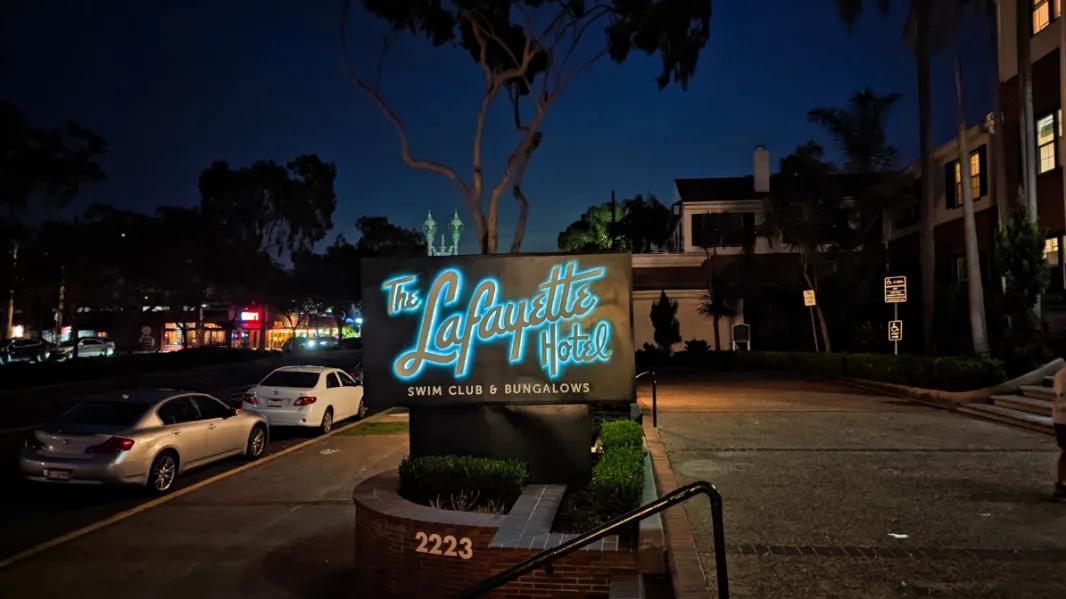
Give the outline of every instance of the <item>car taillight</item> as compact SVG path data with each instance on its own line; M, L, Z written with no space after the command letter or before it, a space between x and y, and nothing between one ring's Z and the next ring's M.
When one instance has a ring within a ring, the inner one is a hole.
M301 396L292 404L295 406L301 406L310 405L316 402L318 398L311 396Z
M35 450L44 448L45 444L38 439L35 432L29 432L24 439L24 447Z
M260 405L256 398L254 394L249 393L244 395L242 401L249 404L254 405Z
M85 453L104 454L118 453L130 450L134 444L134 440L116 437L112 437L100 444L86 448Z

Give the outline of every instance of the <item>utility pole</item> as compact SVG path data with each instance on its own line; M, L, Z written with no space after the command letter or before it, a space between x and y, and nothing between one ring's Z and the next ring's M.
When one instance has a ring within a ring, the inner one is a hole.
M14 323L13 319L15 307L15 282L17 275L18 243L12 239L10 247L10 255L12 270L10 283L9 296L6 314L5 338L12 338L14 335Z

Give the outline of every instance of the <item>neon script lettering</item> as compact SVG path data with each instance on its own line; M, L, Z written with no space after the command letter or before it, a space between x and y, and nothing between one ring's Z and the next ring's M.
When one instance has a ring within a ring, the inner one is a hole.
M528 332L538 332L538 357L541 365L551 379L560 376L567 365L608 361L612 353L610 346L612 331L609 321L599 321L586 330L578 321L565 328L564 324L584 318L595 310L600 300L590 289L591 284L606 275L604 266L580 271L576 260L565 264L553 266L547 280L538 286L538 292L531 297L518 300L501 300L501 283L494 277L484 278L475 285L467 304L455 311L464 285L464 276L458 269L447 269L438 273L423 298L415 286L419 279L414 275L402 275L383 282L382 290L386 295L387 313L391 317L406 313L422 313L415 346L401 353L394 363L394 373L400 380L410 380L420 375L427 366L453 367L456 380L468 375L476 344L509 340L509 362L513 364L524 362Z

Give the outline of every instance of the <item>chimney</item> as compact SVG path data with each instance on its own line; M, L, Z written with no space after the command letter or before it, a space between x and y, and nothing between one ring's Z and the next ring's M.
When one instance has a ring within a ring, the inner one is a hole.
M757 193L768 193L770 190L770 158L769 153L762 144L755 147L754 156L754 191Z

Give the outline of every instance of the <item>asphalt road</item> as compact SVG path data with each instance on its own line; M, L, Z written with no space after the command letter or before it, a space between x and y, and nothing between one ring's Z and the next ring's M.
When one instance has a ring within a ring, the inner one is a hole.
M26 429L22 428L0 432L0 531L0 560L35 545L129 509L152 499L151 495L139 489L78 487L58 485L27 483L20 478L17 471L17 458ZM235 366L206 374L185 372L171 372L173 383L158 385L208 392L222 399L228 399L257 382L273 369L284 363L312 363L345 368L354 367L360 360L360 351L342 351L295 359L291 357ZM177 479L176 490L242 465L246 462L238 458L215 464L192 472ZM269 455L306 440L314 433L276 429L271 431L271 439L265 452ZM33 413L45 420L61 412L86 396L75 389L68 390L68 398L42 402Z

